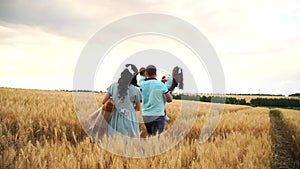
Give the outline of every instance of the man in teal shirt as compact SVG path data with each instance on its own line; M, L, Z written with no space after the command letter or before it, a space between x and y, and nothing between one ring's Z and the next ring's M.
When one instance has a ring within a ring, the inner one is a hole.
M165 121L164 114L165 116L164 107L165 107L164 102L164 97L166 97L166 101L168 102L172 102L172 96L165 85L160 81L159 82L156 78L157 74L156 73L157 69L154 65L150 65L146 67L146 73L147 79L144 80L146 81L141 82L140 86L142 93L143 98L142 103L142 114L143 118L147 131L148 135L154 135L158 132L159 134L163 131L165 123Z

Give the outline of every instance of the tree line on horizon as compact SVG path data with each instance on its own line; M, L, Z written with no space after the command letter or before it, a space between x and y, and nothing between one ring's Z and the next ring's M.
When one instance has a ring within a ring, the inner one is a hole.
M295 108L300 108L300 99L280 98L254 98L250 100L251 101L247 103L245 99L238 99L234 97L230 97L212 96L188 95L180 94L178 95L173 95L173 99L182 100L190 100L206 102L220 103L231 104L243 105L258 106L276 107Z

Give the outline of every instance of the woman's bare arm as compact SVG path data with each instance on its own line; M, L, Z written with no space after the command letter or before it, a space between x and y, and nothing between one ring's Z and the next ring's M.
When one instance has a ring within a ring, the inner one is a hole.
M102 101L102 105L106 103L109 99L111 96L109 93L106 93Z
M140 111L141 107L141 103L139 101L134 104L136 104L135 107L136 111Z

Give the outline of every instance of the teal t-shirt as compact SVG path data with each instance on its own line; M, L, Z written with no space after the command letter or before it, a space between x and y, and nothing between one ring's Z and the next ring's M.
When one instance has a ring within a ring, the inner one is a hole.
M143 83L146 79L146 77L144 76L140 76L139 84L141 85L141 83Z
M162 116L165 114L164 111L164 95L162 95L168 92L168 91L167 87L161 82L153 78L149 78L151 79L147 79L141 83L141 86L140 86L142 93L143 98L142 103L142 115L145 116Z

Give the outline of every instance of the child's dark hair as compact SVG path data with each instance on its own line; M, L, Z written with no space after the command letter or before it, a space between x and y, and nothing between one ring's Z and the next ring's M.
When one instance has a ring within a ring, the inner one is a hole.
M139 70L140 75L144 76L146 69L143 67L142 66Z

